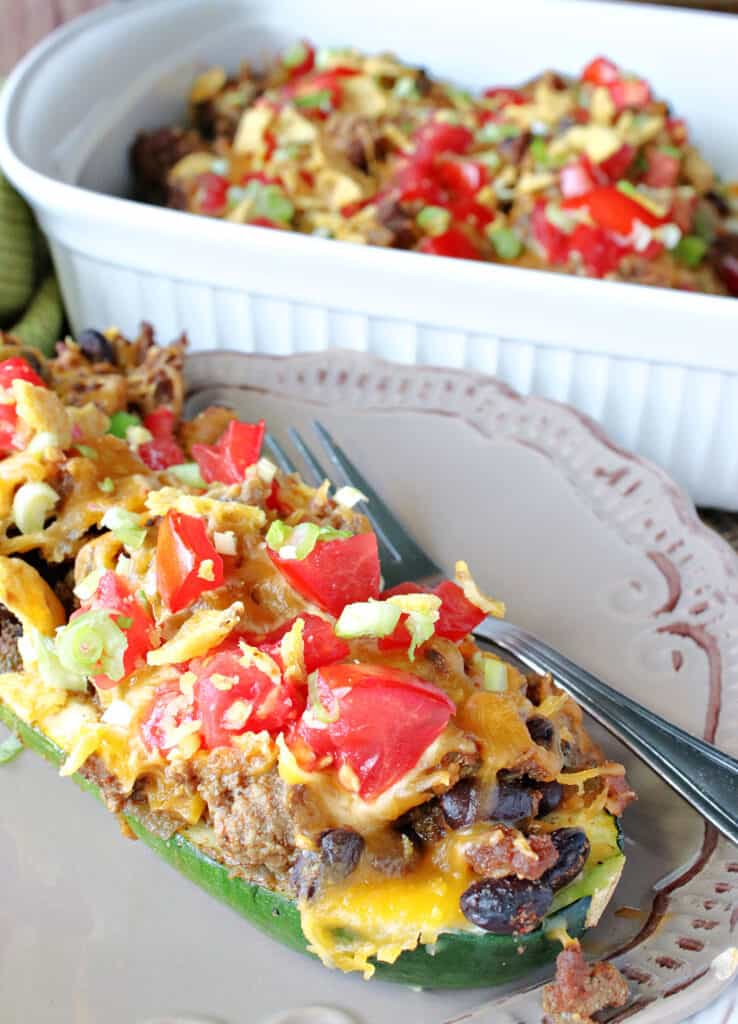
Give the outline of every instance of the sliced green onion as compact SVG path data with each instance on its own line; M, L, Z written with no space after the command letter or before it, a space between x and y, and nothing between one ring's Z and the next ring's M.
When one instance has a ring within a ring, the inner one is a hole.
M702 261L708 249L708 243L702 238L696 235L687 235L681 238L673 250L675 257L684 265L691 268L697 267Z
M469 108L473 103L472 97L469 91L446 85L446 94L453 104L464 109Z
M142 445L148 443L153 440L153 435L147 428L137 425L127 427L125 438L131 447L136 450Z
M535 136L530 143L529 149L536 163L544 166L548 166L549 162L548 143L540 136Z
M49 431L42 431L34 436L26 447L26 451L31 452L43 452L51 448L60 448L58 435Z
M335 635L341 638L350 639L362 637L377 638L388 636L393 632L399 621L401 614L400 608L386 602L377 601L351 603L345 606L334 628Z
M295 97L294 102L296 106L306 109L330 109L332 102L332 95L329 89L322 89L315 92Z
M141 516L124 509L115 507L107 510L100 523L103 527L110 530L116 538L127 548L131 550L137 550L141 548L145 540L146 534L146 528L141 525Z
M521 240L515 231L509 228L501 227L497 227L488 232L488 236L497 254L501 259L508 260L513 260L519 256L523 247Z
M242 200L246 198L246 189L241 186L230 186L227 190L226 194L228 206L230 208L237 206Z
M124 631L130 629L133 624L133 619L128 616L121 616L123 615L117 617L115 621L119 628Z
M263 187L257 203L257 209L259 213L271 220L287 222L293 217L295 210L294 204L278 185L268 185Z
M660 206L639 190L632 182L623 179L617 182L616 188L622 193L638 203L655 216L663 217L666 211Z
M81 444L76 446L80 454L84 457L93 460L97 460L99 457L97 450L87 445Z
M124 674L123 658L128 644L126 635L110 617L109 612L103 609L94 609L81 614L57 632L55 647L61 665L70 672L86 676L104 674L114 681L120 680Z
M520 127L514 124L508 123L502 123L488 122L479 129L476 134L477 140L484 143L497 143L507 139L518 137L521 133Z
M43 682L48 686L79 692L85 691L87 687L87 675L76 670L71 670L62 665L55 646L51 638L45 636L33 627L26 625L18 645L24 662L36 662L39 674Z
M141 419L137 414L124 411L117 411L111 416L109 425L108 432L121 439L126 440L128 427L141 426Z
M265 539L269 547L277 552L281 558L301 560L307 557L313 550L318 542L339 539L344 539L352 536L351 531L337 530L330 527L322 527L314 523L301 523L290 529L282 520L275 520L271 525Z
M106 477L102 480L98 484L99 489L104 493L109 494L114 493L115 485L111 477Z
M12 734L0 743L0 765L6 764L11 762L21 753L24 748L22 743L16 734Z
M339 716L339 708L337 699L334 698L334 706L331 712L322 704L318 690L317 682L319 673L315 671L308 676L308 695L310 707L314 716L321 722L326 724L330 724L338 720Z
M666 155L677 159L681 159L683 155L683 150L675 146L669 145L661 145L658 150Z
M448 210L442 207L430 205L422 208L416 216L416 222L420 228L430 235L434 236L442 234L447 230L451 220L451 216Z
M502 161L498 152L493 149L485 150L474 154L474 160L482 164L487 167L489 171L494 171L499 167Z
M59 495L48 484L40 482L30 482L22 485L16 492L13 499L12 510L13 521L22 534L32 534L41 531L48 516L59 500Z
M492 692L503 692L507 690L507 667L502 661L488 657L483 657L483 689Z
M270 526L265 538L267 546L276 552L285 546L292 531L290 527L281 520L274 520Z
M308 59L309 53L308 49L304 42L299 41L287 50L282 56L282 63L285 68L292 69L300 66Z
M552 201L546 204L545 211L546 219L561 231L569 235L576 226L576 218L568 211L563 210L559 204Z
M172 475L182 484L186 486L201 489L207 488L207 484L202 477L199 466L196 462L192 461L169 467L168 472Z

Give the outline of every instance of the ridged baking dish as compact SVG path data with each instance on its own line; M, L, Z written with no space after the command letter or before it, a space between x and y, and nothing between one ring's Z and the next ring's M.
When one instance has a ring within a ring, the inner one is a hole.
M372 248L198 218L121 199L128 188L127 149L136 131L180 119L188 86L195 72L214 60L234 67L243 56L255 59L305 35L321 44L356 43L366 50L390 49L474 88L493 81L519 81L548 65L575 72L599 51L647 75L688 121L697 144L725 177L738 174L738 140L728 99L738 89L738 19L715 14L574 0L522 0L511 7L427 0L422 9L385 0L363 7L327 0L309 6L294 0L137 0L115 3L61 28L27 56L8 80L0 108L0 164L30 202L47 233L74 328L113 323L128 333L145 317L165 336L187 329L194 349L220 346L275 353L342 347L367 350L397 361L475 368L497 374L515 388L569 402L601 422L613 439L663 464L699 503L738 508L738 301Z

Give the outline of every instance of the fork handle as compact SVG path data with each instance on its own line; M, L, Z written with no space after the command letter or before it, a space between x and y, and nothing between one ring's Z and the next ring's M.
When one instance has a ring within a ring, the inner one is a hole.
M734 843L738 844L738 762L715 747L693 736L615 690L547 644L511 623L488 618L474 632L475 637L491 643L512 655L532 670L550 672L558 685L577 701L587 712L645 762L708 821Z

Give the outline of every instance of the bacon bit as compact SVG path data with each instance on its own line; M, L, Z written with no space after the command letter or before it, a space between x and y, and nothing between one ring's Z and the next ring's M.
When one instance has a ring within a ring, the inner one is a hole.
M466 859L475 872L484 877L498 878L513 874L522 879L537 880L551 867L555 864L558 858L558 852L549 835L535 835L526 837L516 829L501 825L495 828L486 841L469 847L465 852Z
M594 1024L592 1015L603 1009L625 1006L629 996L628 984L615 967L608 963L586 964L578 942L574 942L557 956L555 981L543 989L543 1010L551 1018L552 1024L568 1024L574 1020L579 1024Z

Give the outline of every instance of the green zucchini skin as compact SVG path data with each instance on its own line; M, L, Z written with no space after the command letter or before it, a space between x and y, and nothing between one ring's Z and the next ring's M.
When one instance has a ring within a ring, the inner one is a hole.
M431 951L423 946L402 954L394 964L377 963L375 978L424 988L443 989L487 987L506 984L551 961L561 949L560 942L550 939L540 927L534 932L520 936L495 935L487 933L455 932L442 935ZM293 950L308 953L307 944L301 928L299 909L295 903L283 896L229 875L228 868L209 857L181 834L165 840L145 828L134 815L124 814L125 820L137 837L167 862L215 898L229 906L261 931ZM58 767L65 758L64 752L45 736L26 723L0 701L0 720L18 736L24 744ZM584 933L590 897L586 896L557 912L557 923L564 924L572 938ZM80 787L100 798L99 788L76 773L73 778Z

